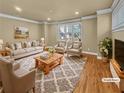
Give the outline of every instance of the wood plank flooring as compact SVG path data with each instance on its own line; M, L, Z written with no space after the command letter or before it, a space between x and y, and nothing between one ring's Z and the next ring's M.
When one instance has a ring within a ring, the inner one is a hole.
M120 93L120 91L116 85L115 83L104 83L101 81L103 77L112 77L111 73L110 72L109 63L102 62L101 60L97 60L96 56L94 56L88 55L88 59L84 68L81 74L80 79L73 92L74 93Z

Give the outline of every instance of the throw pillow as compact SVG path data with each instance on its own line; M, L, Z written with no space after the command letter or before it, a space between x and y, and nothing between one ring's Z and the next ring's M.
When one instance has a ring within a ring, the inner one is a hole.
M21 49L22 47L21 42L17 42L19 43L15 43L16 50L17 49Z
M31 42L25 42L24 45L25 43L25 48L27 48L31 47Z
M64 47L65 45L65 43L64 42L60 42L59 45L59 47Z
M32 46L36 47L37 45L38 47L38 44L36 40L35 39L32 43Z
M16 49L15 44L10 44L8 45L10 49L11 48L13 50L15 50Z

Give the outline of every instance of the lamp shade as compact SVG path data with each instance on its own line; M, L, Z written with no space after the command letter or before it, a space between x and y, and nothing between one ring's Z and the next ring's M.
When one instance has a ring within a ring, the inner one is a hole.
M46 39L42 38L40 39L43 41Z
M1 38L0 40L0 45L4 44L3 43L3 40Z

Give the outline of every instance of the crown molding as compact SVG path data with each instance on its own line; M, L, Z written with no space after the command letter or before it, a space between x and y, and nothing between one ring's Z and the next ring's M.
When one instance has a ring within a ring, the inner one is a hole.
M79 18L71 19L63 21L59 21L49 22L45 21L41 22L28 19L20 17L13 16L1 13L0 12L0 17L2 17L16 20L28 22L38 24L58 24L67 23L78 22L84 20L93 19L97 17L96 15L92 15L86 16Z
M28 19L20 17L13 16L2 13L0 13L0 17L2 17L16 20L28 22L38 24L58 24L67 23L78 22L82 20L86 20L96 18L97 16L96 15L92 15L86 16L79 18L71 19L63 21L47 22L48 21L41 22Z
M28 22L38 24L42 24L42 22L40 22L28 19L20 17L13 16L1 13L0 12L0 17L2 17L11 19L15 19L16 20Z
M112 29L112 32L117 32L124 31L124 26L122 25L123 26L119 26Z
M97 15L101 15L105 14L112 13L112 9L110 8L106 9L100 10L97 11Z
M81 20L85 20L97 18L97 16L95 15L91 15L87 16L81 17Z
M120 0L114 0L112 6L111 7L112 11L116 8Z
M95 15L88 15L90 16L86 16L79 18L71 19L63 21L59 21L51 22L47 22L47 24L62 24L66 23L79 22L85 20L97 18L97 16Z
M76 19L71 19L63 21L53 22L53 24L60 24L67 23L78 22L82 20L79 18L74 18Z

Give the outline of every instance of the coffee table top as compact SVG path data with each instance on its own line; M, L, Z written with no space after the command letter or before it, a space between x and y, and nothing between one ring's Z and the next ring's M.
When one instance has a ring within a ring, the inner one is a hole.
M62 54L54 53L50 58L46 59L45 60L40 57L41 56L35 57L35 59L40 61L46 64L50 64L52 62L57 60L58 59L63 57L63 55Z

